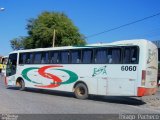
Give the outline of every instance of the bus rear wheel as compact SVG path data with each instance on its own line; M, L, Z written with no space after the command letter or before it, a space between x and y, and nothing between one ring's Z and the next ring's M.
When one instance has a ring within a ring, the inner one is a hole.
M81 83L80 83L75 86L75 90L74 93L76 98L81 99L87 99L88 97L88 90L85 84Z

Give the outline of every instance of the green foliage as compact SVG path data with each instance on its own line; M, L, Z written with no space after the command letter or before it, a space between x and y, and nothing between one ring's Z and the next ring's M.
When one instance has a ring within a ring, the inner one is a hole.
M13 50L19 50L24 48L23 44L24 46L23 42L24 44L24 37L18 37L20 38L16 38L10 41L11 47Z
M35 19L32 19L28 20L28 23L26 28L28 32L28 37L18 38L11 40L11 46L14 50L18 48L19 49L17 46L24 49L37 48L41 48L52 47L52 42L54 30L55 30L55 46L59 46L78 45L83 45L86 43L82 34L80 34L78 29L73 23L64 13L56 12L44 12Z

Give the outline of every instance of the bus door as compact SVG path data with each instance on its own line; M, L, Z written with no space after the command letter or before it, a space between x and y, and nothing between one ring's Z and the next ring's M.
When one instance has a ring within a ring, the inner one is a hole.
M6 76L7 78L6 83L9 85L15 85L16 84L15 80L16 82L15 76L17 68L17 53L12 53L14 54L10 54L8 60L6 70Z

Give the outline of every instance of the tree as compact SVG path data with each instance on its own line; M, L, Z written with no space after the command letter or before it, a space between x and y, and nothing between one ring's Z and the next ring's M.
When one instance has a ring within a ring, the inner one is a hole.
M24 46L23 41L24 43L24 37L18 37L20 38L16 38L10 41L11 47L13 50L19 50L24 48L23 44Z
M21 39L18 38L11 40L11 46L13 49L17 49L17 44L21 45L21 48L25 49L34 48L42 48L51 47L52 45L52 40L54 31L55 29L55 46L59 46L78 45L83 45L86 43L84 39L84 36L81 34L80 33L78 29L68 17L64 13L56 12L43 12L43 13L39 15L36 19L32 19L34 18L28 20L28 23L26 28L28 32L28 36Z

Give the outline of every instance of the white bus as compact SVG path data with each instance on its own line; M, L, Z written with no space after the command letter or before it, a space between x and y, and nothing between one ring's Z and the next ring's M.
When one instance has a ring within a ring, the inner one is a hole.
M19 86L20 90L24 90L26 88L33 88L53 90L59 91L74 92L75 96L80 99L86 99L90 95L117 96L142 96L151 95L156 93L157 85L158 56L157 47L152 42L145 40L126 40L105 44L95 44L83 46L71 46L63 47L47 48L43 48L24 50L15 51L9 54L9 59L7 65L7 71L5 82L8 87L15 86Z

